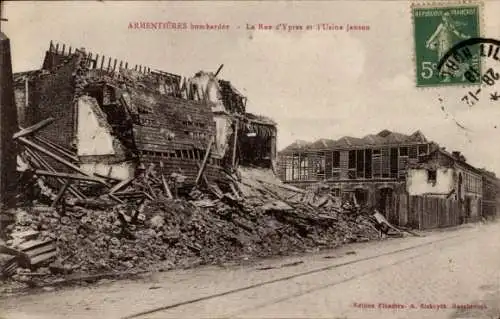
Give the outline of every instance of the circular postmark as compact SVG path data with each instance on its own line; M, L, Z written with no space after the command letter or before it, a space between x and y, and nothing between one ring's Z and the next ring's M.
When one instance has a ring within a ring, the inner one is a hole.
M498 88L500 80L500 40L491 38L476 37L461 41L457 43L442 56L437 65L437 70L440 77L453 77L459 74L464 77L471 84L476 84L478 87L468 91L461 99L464 103L472 106L482 99L486 99L495 102L500 101L500 89ZM479 63L471 63L474 56L474 52L478 52L480 60ZM484 64L489 64L485 67L484 68Z

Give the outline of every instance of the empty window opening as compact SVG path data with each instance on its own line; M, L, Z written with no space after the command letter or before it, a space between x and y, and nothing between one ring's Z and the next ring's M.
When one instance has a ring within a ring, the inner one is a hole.
M427 179L428 183L430 183L435 184L437 180L437 171L434 169L428 169L427 172Z
M400 156L408 156L408 147L400 147Z

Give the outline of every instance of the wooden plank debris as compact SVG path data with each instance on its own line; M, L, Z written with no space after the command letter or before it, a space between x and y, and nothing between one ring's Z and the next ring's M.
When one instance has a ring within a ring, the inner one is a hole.
M233 194L237 200L241 200L242 199L235 186L234 183L229 183L230 188Z
M16 139L25 145L26 145L50 157L61 164L78 172L82 174L88 176L92 176L86 172L75 165L41 146L29 140L24 137L18 137L18 139ZM98 181L102 184L106 186L110 187L104 180L100 179Z
M235 119L234 130L234 136L232 154L232 168L235 169L236 161L236 155L237 143L239 127L239 119Z
M20 240L25 241L32 240L37 238L40 232L35 230L28 230L20 232L15 232L11 233L11 237L15 240Z
M202 174L203 181L204 181L206 187L209 183L209 182L205 174ZM196 163L197 166L199 170L201 170L201 166L200 163Z
M217 184L208 184L208 188L218 199L222 199L224 197L224 193L222 191L218 186Z
M209 142L205 152L204 158L202 162L201 166L198 172L195 182L195 186L198 185L198 184L203 173L205 169L209 156L211 152L212 145L214 142L214 138L212 135Z
M111 194L113 194L122 189L128 185L133 181L134 181L135 177L131 177L131 178L126 179L116 184L110 189L108 193Z
M161 182L166 196L170 199L174 198L173 197L172 193L166 180L164 173L164 165L163 161L160 161L160 168Z
M37 240L32 240L22 243L17 246L17 248L24 252L52 243L53 243L53 240L49 239L50 240L39 240L35 239Z
M113 193L109 193L108 196L112 199L121 204L124 204L125 202L114 194Z
M70 151L60 146L45 139L41 137L36 136L35 135L34 140L48 147L57 152L59 152L60 155L64 156L74 162L79 162L79 160L77 156Z
M25 149L26 152L35 163L35 165L39 167L44 168L48 171L53 172L55 172L55 169L49 164L40 156L34 151L30 148L29 147ZM80 199L84 199L86 198L78 189L73 186L75 185L71 185L68 189L76 198ZM61 178L56 178L56 180L61 184L59 185L63 185L65 184L65 180Z
M54 251L49 252L44 254L38 255L32 258L30 258L30 263L32 268L36 267L40 264L44 262L46 262L56 257L57 255L57 251L54 250Z
M70 186L71 182L71 180L67 180L67 181L61 188L56 196L56 197L53 201L51 205L52 208L54 208L56 207L58 203L64 195L64 194L69 186Z
M96 172L94 172L93 175L99 177L103 179L110 180L116 182L121 182L122 180L111 176L100 174Z
M48 118L46 119L41 121L27 128L23 128L19 131L17 132L13 135L13 139L17 139L20 137L22 137L33 134L38 131L44 128L54 122L54 118Z
M79 180L91 182L101 183L102 179L97 177L86 175L78 175L74 174L57 172L53 172L45 170L35 170L35 175L54 177L58 177L71 180Z

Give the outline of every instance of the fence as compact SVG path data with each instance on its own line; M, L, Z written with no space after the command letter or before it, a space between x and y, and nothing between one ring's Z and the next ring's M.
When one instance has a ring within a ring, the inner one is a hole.
M395 203L398 214L398 221L399 225L405 225L419 229L428 229L455 226L460 224L461 208L459 201L453 199L425 196L409 196L405 194L397 197Z

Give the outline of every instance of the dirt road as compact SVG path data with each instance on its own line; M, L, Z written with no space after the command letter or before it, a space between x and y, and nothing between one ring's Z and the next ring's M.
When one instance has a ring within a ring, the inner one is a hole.
M500 318L500 224L470 225L457 230L430 233L423 237L410 237L379 242L345 246L337 250L304 256L276 259L245 266L221 268L215 267L159 273L134 281L103 282L97 286L72 288L30 295L0 299L0 318L202 318L305 318Z

